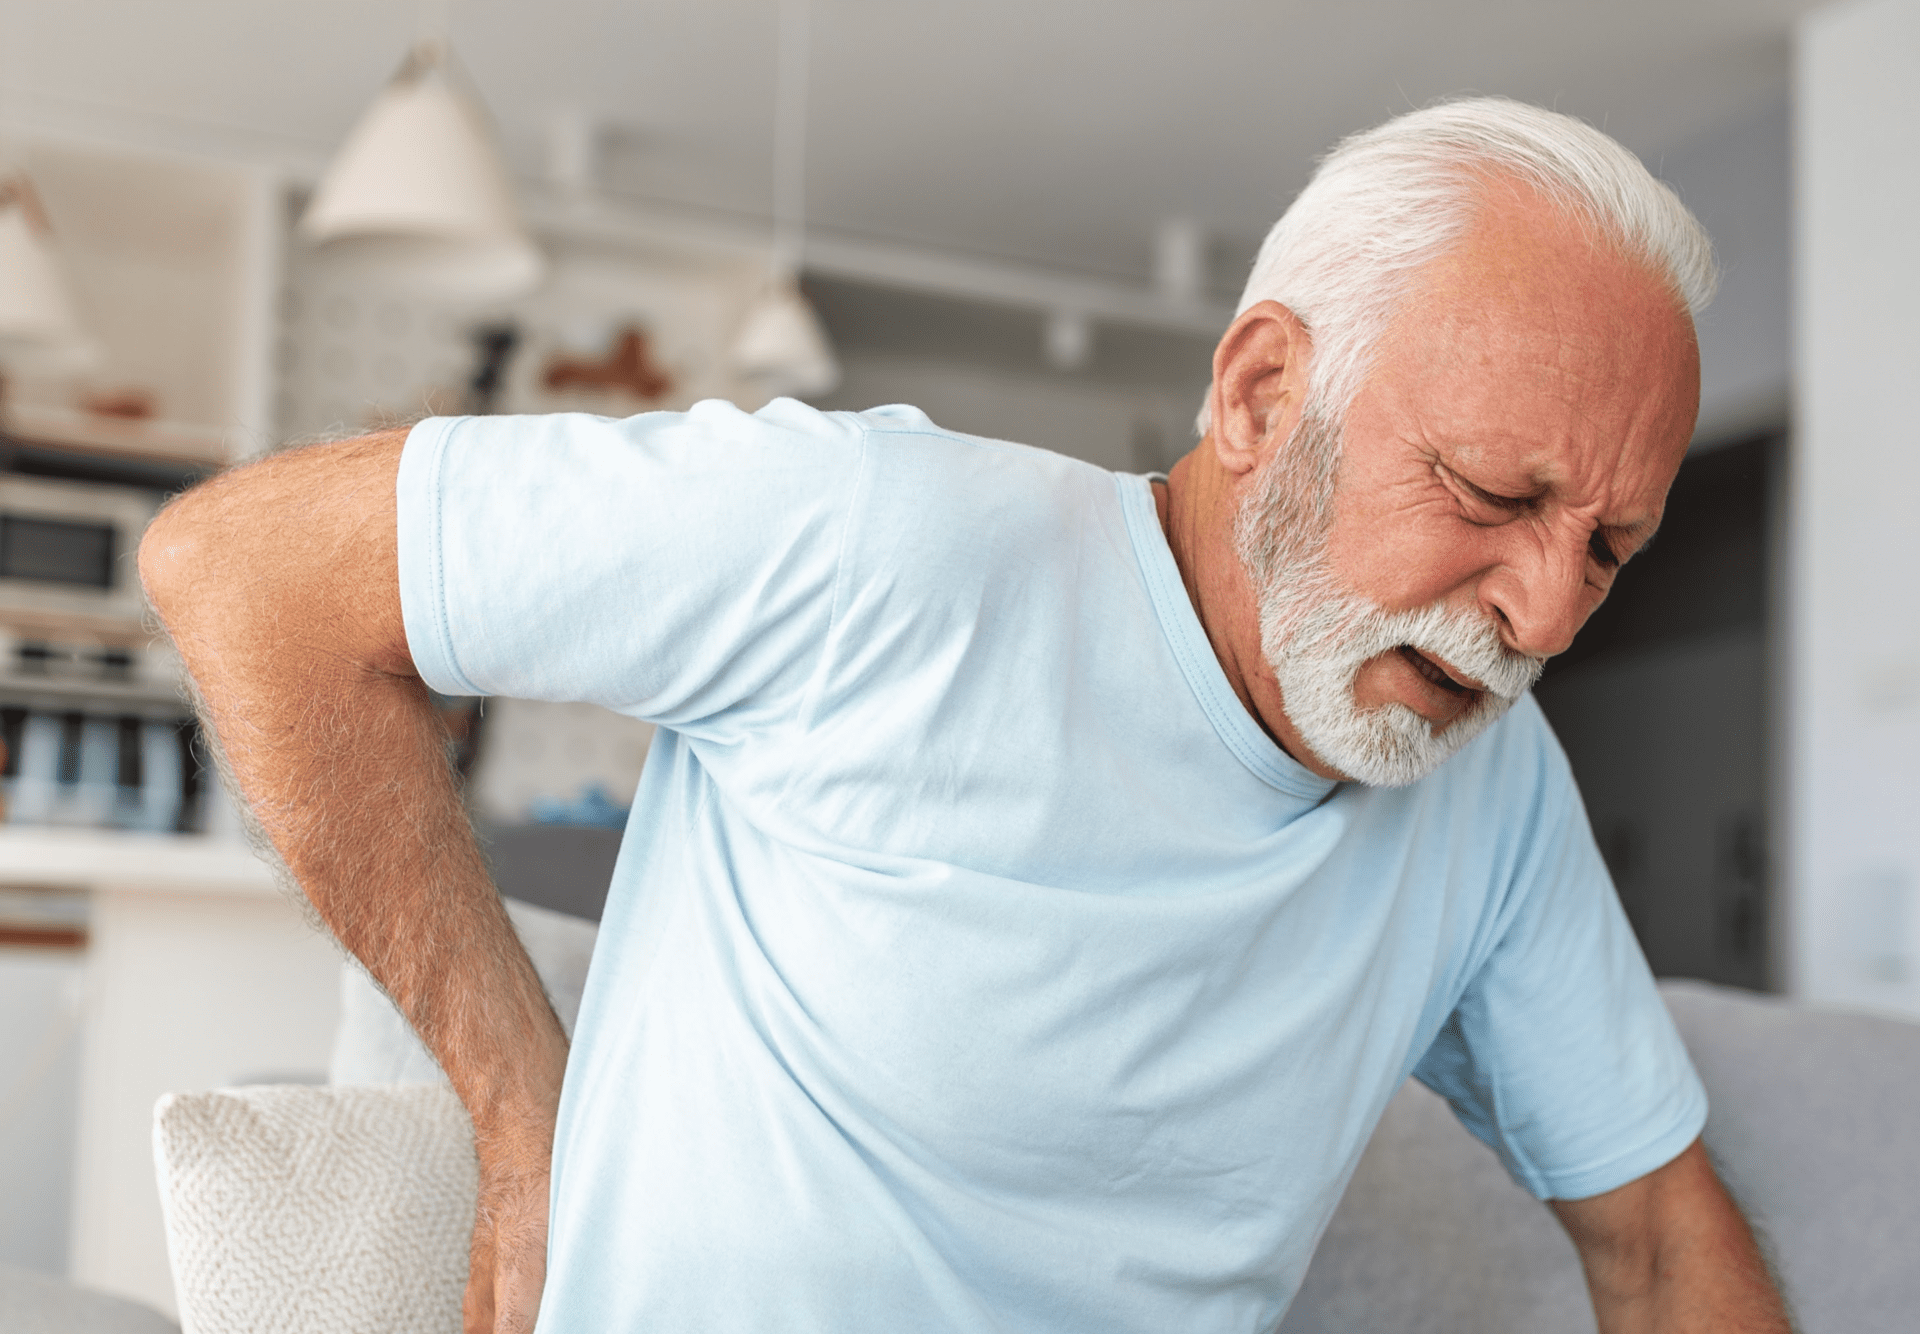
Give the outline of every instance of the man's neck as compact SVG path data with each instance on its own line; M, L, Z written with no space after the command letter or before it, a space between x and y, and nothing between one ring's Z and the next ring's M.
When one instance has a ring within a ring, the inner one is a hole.
M1285 714L1280 689L1262 649L1257 601L1233 542L1240 493L1234 476L1219 465L1209 438L1175 464L1166 483L1152 484L1158 515L1190 601L1231 688L1261 729L1299 763L1320 776L1340 779L1314 756Z

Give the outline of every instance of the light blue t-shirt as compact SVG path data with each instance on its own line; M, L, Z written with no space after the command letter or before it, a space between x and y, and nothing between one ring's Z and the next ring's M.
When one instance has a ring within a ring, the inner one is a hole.
M824 415L784 399L751 416L721 402L619 421L583 416L428 420L411 433L397 483L406 634L422 677L440 692L594 702L659 724L611 888L565 1083L555 1150L550 1262L539 1330L837 1334L961 1331L1247 1333L1278 1321L1383 1107L1409 1073L1434 1086L1536 1195L1580 1198L1616 1187L1669 1161L1701 1131L1706 1102L1611 889L1562 754L1530 697L1425 781L1397 791L1327 783L1289 759L1239 704L1206 640L1158 523L1149 482L1029 448L944 432L909 407Z

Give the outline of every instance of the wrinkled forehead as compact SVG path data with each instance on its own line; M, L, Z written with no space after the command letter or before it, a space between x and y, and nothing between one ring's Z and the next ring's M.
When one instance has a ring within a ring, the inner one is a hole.
M1646 261L1609 243L1590 225L1532 192L1495 192L1462 237L1418 273L1377 346L1367 385L1400 393L1403 409L1417 408L1435 429L1467 448L1499 444L1668 455L1684 447L1698 403L1698 356L1692 318L1670 283Z
M1460 232L1415 274L1402 307L1440 300L1467 311L1521 316L1547 305L1597 324L1620 319L1640 328L1685 329L1690 339L1693 319L1672 278L1652 257L1628 248L1581 210L1520 181L1493 177L1477 192L1475 205Z

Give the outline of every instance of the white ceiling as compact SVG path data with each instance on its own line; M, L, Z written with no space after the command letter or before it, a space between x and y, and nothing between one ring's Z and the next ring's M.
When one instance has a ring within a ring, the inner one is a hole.
M1145 274L1155 223L1170 215L1193 215L1242 254L1302 182L1312 157L1340 134L1445 93L1490 90L1547 103L1602 124L1657 165L1659 155L1778 97L1787 86L1791 24L1811 0L1177 0L814 0L810 217L833 229L1128 278ZM518 167L537 172L544 126L558 108L579 108L613 126L608 178L622 193L753 217L769 210L775 0L459 0L453 15L454 44L497 118ZM419 19L406 0L6 0L0 43L12 49L0 71L24 107L138 119L220 139L257 155L318 162L399 62Z

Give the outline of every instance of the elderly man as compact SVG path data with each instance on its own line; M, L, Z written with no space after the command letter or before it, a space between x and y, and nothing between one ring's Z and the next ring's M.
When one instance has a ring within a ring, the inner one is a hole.
M1270 236L1216 360L1199 446L1164 479L1116 475L1041 451L947 433L907 407L824 415L782 400L751 416L722 403L635 418L457 419L278 456L205 485L160 516L140 564L262 830L327 923L409 1016L472 1113L484 1182L468 1294L468 1328L551 1331L1260 1331L1278 1322L1377 1117L1409 1074L1433 1086L1572 1233L1605 1331L1786 1329L1751 1236L1699 1147L1705 1100L1617 905L1562 756L1526 690L1653 532L1695 420L1698 372L1691 316L1712 285L1710 249L1695 221L1624 149L1574 120L1488 98L1425 109L1341 144ZM572 1054L500 909L448 773L426 691L593 701L660 725L613 884Z

